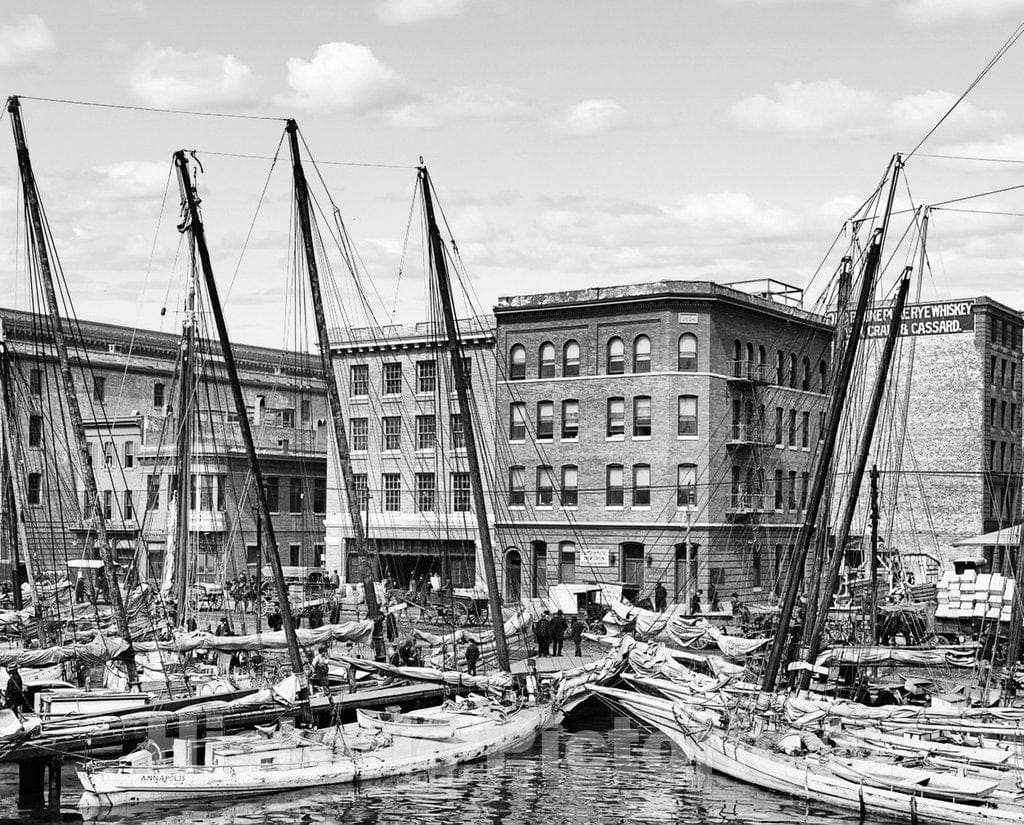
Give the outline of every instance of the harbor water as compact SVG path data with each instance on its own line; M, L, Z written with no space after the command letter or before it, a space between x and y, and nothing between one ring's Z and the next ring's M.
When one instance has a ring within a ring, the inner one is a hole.
M358 825L413 822L536 825L552 823L788 823L855 825L856 817L776 795L693 768L661 734L645 732L629 720L600 711L544 733L527 748L445 772L351 786L328 787L234 800L186 800L177 805L167 803L105 811L80 811L76 807L80 789L71 766L65 767L60 819L46 810L18 805L18 767L9 764L0 769L0 822L36 823L75 822L152 823L156 825L185 825L194 821L222 825L284 825L288 823L351 823Z

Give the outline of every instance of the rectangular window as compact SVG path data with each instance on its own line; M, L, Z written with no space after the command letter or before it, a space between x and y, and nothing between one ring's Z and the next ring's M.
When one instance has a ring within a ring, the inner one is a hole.
M609 437L620 436L624 435L624 398L610 398L607 402L607 418L606 435Z
M104 465L111 468L114 464L115 454L115 448L113 442L107 442L104 446Z
M356 500L361 511L366 511L369 498L368 481L368 477L366 473L353 473L353 486Z
M292 514L298 514L303 512L304 496L304 487L302 478L294 477L290 479L289 492L289 512Z
M1001 404L1000 417L1000 427L1005 429L1006 425L1007 402L1002 400Z
M300 399L300 423L303 425L310 425L312 421L311 402L309 399Z
M551 344L546 344L540 348L539 363L539 378L555 378L555 349Z
M401 363L384 363L382 372L383 380L383 394L387 396L400 395L402 391L402 367Z
M350 397L364 397L368 396L369 377L369 366L366 364L358 364L350 366Z
M562 492L561 501L563 507L576 507L578 504L578 468L574 465L567 465L562 467L561 474L561 488Z
M451 472L450 482L452 499L452 504L451 508L453 512L469 512L471 508L470 504L471 500L471 496L470 477L468 472Z
M123 445L124 461L124 468L130 468L134 467L134 460L135 454L133 441L125 441Z
M553 503L553 482L552 478L551 467L543 465L537 467L536 478L536 502L537 506L551 507Z
M153 394L152 399L154 408L161 409L165 408L165 385L161 382L156 382L153 386Z
M399 473L385 473L382 477L383 499L383 511L388 512L399 512L401 509L401 478Z
M560 542L559 565L559 572L560 582L564 584L570 584L575 583L575 574L576 558L575 545L571 542Z
M1007 360L1005 359L1000 359L1001 361L1000 382L1001 386L1006 386Z
M525 468L520 466L512 466L509 472L509 505L520 507L525 506Z
M800 510L806 510L809 492L810 476L810 472L803 472L801 477L800 498Z
M620 465L609 465L606 469L606 507L621 507L624 501L623 488L623 467Z
M468 389L471 385L472 379L472 357L464 357L462 360L462 371L463 379ZM450 392L455 392L455 388L453 387Z
M434 394L436 387L436 360L417 361L417 394Z
M128 490L124 490L124 520L130 520L134 519L134 508L132 491Z
M991 428L995 426L997 403L996 399L992 398L994 399L990 399L989 412L989 424Z
M789 410L788 425L788 445L791 447L795 447L797 442L796 440L797 426L796 424L797 418L796 410Z
M1017 429L1017 404L1011 404L1010 413L1010 418L1009 429L1013 430Z
M633 501L632 503L634 507L650 507L651 481L651 473L649 465L644 464L642 465L634 465L633 470Z
M416 508L417 512L433 512L435 509L436 486L434 473L415 473L416 495Z
M562 431L561 436L563 440L578 439L580 425L579 418L579 404L578 400L570 399L562 402Z
M801 447L806 449L809 448L810 440L810 412L803 412L801 416Z
M368 448L368 419L364 417L350 419L350 430L351 434L350 443L350 448L352 452L365 452Z
M526 411L525 404L520 402L513 402L510 406L509 441L524 441L526 436Z
M216 510L219 512L225 512L225 499L227 482L226 481L227 476L224 474L218 474L216 477Z
M677 507L695 507L697 502L696 485L696 475L697 469L696 465L688 464L682 464L677 466Z
M416 417L416 450L433 450L436 445L436 419L434 415L420 415Z
M289 544L289 565L295 567L301 566L301 544Z
M536 425L537 439L549 441L553 439L553 402L549 401L542 401L537 403L537 420Z
M1010 381L1009 388L1014 391L1016 387L1016 363L1011 363L1010 376Z
M93 397L96 402L102 404L105 400L105 378L100 376L93 376Z
M160 475L151 475L147 477L147 487L146 510L155 510L159 508L160 504Z
M651 398L648 396L641 396L633 398L633 436L646 437L651 436L652 429L651 422L652 417L651 404Z
M993 355L990 359L990 384L994 385L996 380L997 358Z
M26 494L28 505L41 505L41 489L42 477L40 473L29 473L28 477Z
M112 508L113 494L111 490L105 490L103 493L103 512L104 518L108 521L112 519Z
M281 409L280 414L281 426L285 428L294 428L295 423L294 420L294 409Z
M562 371L563 377L575 377L580 375L580 351L579 344L574 341L570 341L564 348L563 353L563 367Z
M322 477L315 477L313 488L313 512L317 514L322 514L326 513L326 504L327 482L326 478Z
M775 411L775 445L780 446L784 445L783 425L784 409L778 406Z
M280 486L278 477L265 477L266 493L268 508L271 513L276 513L280 511Z
M37 396L42 394L42 370L34 368L30 372L30 393Z
M819 412L819 416L818 441L823 442L825 437L826 419L826 412L822 411L823 412Z
M678 397L678 411L677 434L681 436L696 436L698 433L697 412L698 396L683 395Z
M382 449L385 451L396 451L400 449L401 429L401 418L397 416L387 416L382 418Z
M43 420L42 415L30 415L29 420L29 432L28 439L30 447L40 447L42 444Z
M450 417L451 444L454 449L461 449L465 448L465 434L463 425L463 421L461 413L452 413Z
M797 483L797 475L796 471L790 471L788 478L788 510L797 510L797 493L796 489Z
M213 510L214 500L214 483L213 476L209 474L202 474L200 477L200 509L208 512Z

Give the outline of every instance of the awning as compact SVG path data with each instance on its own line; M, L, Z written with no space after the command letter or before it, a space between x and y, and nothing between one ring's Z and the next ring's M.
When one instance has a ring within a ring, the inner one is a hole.
M971 546L975 547L994 546L1017 546L1020 542L1021 525L1017 524L991 532L966 538L953 542L953 547Z

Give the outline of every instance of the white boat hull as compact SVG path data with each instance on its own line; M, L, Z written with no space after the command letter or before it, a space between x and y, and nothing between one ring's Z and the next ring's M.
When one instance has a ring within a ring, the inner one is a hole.
M505 721L477 715L450 713L457 736L444 742L396 736L389 745L367 752L346 752L326 746L309 748L312 760L294 765L137 766L119 765L87 766L77 773L84 790L79 807L99 808L175 799L184 800L199 797L245 796L299 788L348 783L435 770L487 757L530 741L535 734L552 721L552 712L549 706L532 706L510 713ZM358 725L348 725L344 727L344 735L355 739L360 733ZM337 740L340 748L346 740L342 737Z

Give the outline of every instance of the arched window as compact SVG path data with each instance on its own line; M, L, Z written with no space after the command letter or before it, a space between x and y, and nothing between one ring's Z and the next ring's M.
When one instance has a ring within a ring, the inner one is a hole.
M555 346L550 342L544 342L539 349L539 354L538 377L543 378L553 378L555 375Z
M517 344L510 349L509 368L509 376L511 380L524 380L526 377L526 351L524 346Z
M622 339L618 337L613 337L608 341L607 348L607 353L606 370L607 374L624 374L624 345Z
M748 342L746 345L746 360L748 364L754 364L755 354L755 349L752 343Z
M575 582L576 548L574 543L570 541L565 541L559 543L559 579L562 584L571 584Z
M763 345L758 347L758 364L762 366L766 364L766 350Z
M733 361L740 361L742 358L742 344L740 340L735 339L733 343Z
M644 335L636 336L633 349L633 372L638 373L651 372L651 342L648 336Z
M698 367L697 344L697 337L692 333L684 333L679 337L678 344L678 371L697 371Z
M790 387L795 389L797 385L797 357L795 353L790 354L788 383Z
M811 362L809 357L805 356L802 363L803 371L802 389L808 392L811 388Z
M777 350L776 377L776 384L779 386L784 386L785 382L784 377L785 356L782 350Z
M827 390L828 376L828 365L826 360L821 359L818 366L820 386L820 392L824 394Z
M563 369L562 373L563 377L580 376L580 346L578 342L574 340L568 340L563 347Z

